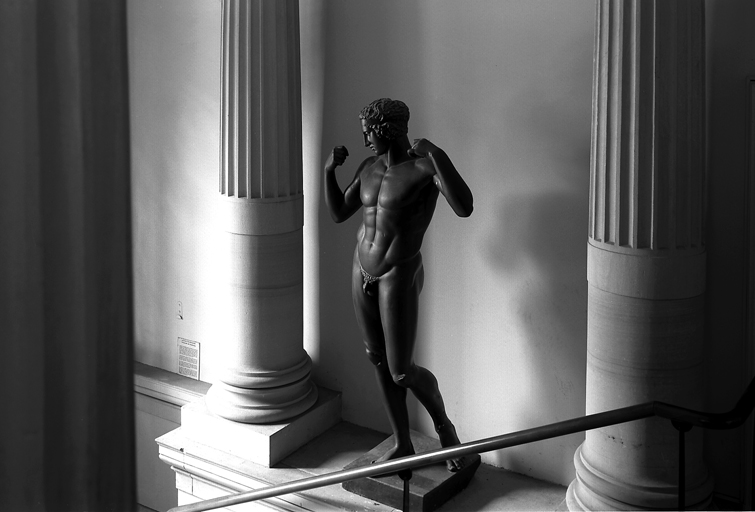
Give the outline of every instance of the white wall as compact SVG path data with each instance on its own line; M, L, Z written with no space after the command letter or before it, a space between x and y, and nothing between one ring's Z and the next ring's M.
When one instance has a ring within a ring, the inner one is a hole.
M325 155L335 145L346 144L352 155L341 175L343 185L367 152L361 145L358 111L371 100L384 96L405 100L412 112L409 137L427 137L447 151L475 194L475 211L469 219L458 219L441 199L423 251L426 271L416 360L436 373L449 411L463 440L481 438L579 416L584 413L586 296L585 261L594 1L321 1L303 0L301 8L305 203L305 347L314 360L316 382L343 392L344 419L385 431L389 429L352 312L349 272L358 219L334 225L322 205L320 174ZM215 328L214 222L218 171L220 48L220 0L128 1L131 78L136 322L136 359L141 362L176 372L176 339L182 336L202 343L202 380L210 381L217 372ZM574 478L572 457L583 436L578 435L485 455L486 462L566 485ZM411 400L413 426L427 434L433 431L428 416ZM177 301L183 302L184 320L176 319Z
M215 224L218 183L220 97L220 0L128 0L129 69L130 79L135 310L135 352L137 361L174 372L178 371L177 337L201 342L201 379L210 383L217 364L215 357L217 259L213 249L217 246ZM183 309L183 319L177 318L179 300Z

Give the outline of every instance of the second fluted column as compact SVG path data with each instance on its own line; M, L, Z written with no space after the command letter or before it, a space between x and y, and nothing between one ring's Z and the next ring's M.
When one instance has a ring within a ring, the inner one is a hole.
M702 409L705 268L704 39L703 4L698 0L598 0L597 11L593 104L588 251L587 383L586 414L590 414L656 400L694 409ZM667 419L652 418L586 432L586 439L575 454L576 479L568 488L567 503L570 510L674 509L677 505L678 465L678 433ZM686 437L686 505L703 509L709 505L713 484L702 458L702 431L694 428Z

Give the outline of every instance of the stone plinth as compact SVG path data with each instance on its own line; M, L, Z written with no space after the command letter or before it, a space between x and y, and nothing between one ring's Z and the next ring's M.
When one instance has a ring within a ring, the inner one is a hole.
M465 456L465 467L460 471L452 473L447 470L445 463L438 463L413 470L410 486L410 510L428 512L436 509L462 491L470 482L481 462L480 455ZM345 482L342 486L346 490L375 501L398 509L402 509L404 482L396 475L382 477L366 478ZM393 437L389 438L343 469L351 469L371 464L393 446ZM440 449L440 444L438 440L412 430L411 439L417 453Z
M247 424L226 419L212 413L203 400L187 404L181 408L181 429L184 436L220 451L266 467L272 466L340 421L340 413L341 403L340 394L323 388L318 388L318 401L306 412L283 422L267 424Z

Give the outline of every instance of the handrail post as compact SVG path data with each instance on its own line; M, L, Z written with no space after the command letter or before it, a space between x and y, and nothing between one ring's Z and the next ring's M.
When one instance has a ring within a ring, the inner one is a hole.
M680 421L672 420L672 425L679 431L679 457L678 480L678 509L681 511L685 510L686 486L686 473L685 450L685 433L692 429L692 425Z
M410 512L410 481L412 477L412 469L410 468L399 472L398 475L403 482L403 495L402 512Z

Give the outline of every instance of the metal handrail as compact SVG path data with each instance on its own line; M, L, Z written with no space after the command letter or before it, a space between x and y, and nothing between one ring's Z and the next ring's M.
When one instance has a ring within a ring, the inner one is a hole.
M670 420L680 433L680 447L684 444L684 433L694 426L711 429L732 429L743 424L755 405L755 377L732 410L726 413L705 413L657 401L626 407L471 442L357 468L320 475L264 488L221 497L172 508L168 512L200 512L341 483L349 480L395 473L469 455L487 452L637 420L655 416ZM684 509L684 472L681 464L680 471L679 509Z

